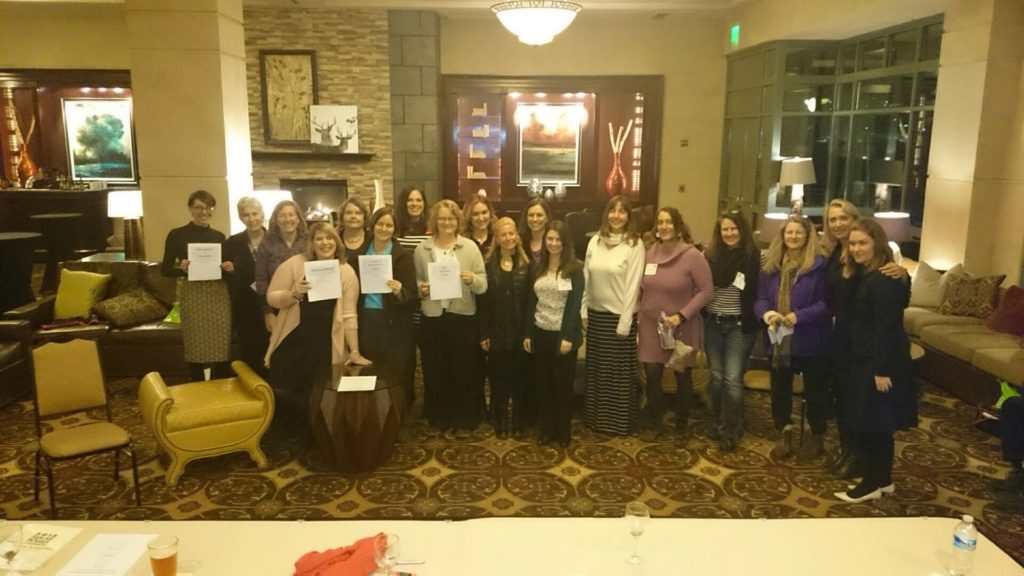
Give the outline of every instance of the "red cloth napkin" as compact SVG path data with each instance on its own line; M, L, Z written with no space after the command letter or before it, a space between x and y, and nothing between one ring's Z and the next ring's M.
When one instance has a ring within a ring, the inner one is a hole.
M324 552L309 552L303 555L295 564L295 576L366 576L377 569L374 548L374 542L378 539L387 537L383 533L364 538L351 545L328 550Z

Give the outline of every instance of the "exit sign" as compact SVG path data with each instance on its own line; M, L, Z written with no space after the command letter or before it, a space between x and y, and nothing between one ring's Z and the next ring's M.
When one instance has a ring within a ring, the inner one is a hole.
M735 48L739 45L740 39L740 24L735 24L730 29L730 43L733 48Z

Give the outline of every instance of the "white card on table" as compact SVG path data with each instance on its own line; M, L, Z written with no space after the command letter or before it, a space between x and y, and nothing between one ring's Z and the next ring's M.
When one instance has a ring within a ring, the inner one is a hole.
M377 376L342 376L339 381L337 390L341 392L366 391L371 391L375 389Z

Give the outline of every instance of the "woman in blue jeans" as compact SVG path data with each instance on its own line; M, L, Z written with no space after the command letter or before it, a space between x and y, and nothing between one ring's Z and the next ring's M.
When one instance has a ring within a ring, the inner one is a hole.
M760 252L755 243L750 227L742 215L736 212L727 212L718 218L706 255L711 269L714 288L713 298L704 308L705 351L711 371L710 390L713 425L711 436L718 440L720 450L726 452L734 450L743 433L744 393L743 377L756 335L761 326L753 311L760 267Z

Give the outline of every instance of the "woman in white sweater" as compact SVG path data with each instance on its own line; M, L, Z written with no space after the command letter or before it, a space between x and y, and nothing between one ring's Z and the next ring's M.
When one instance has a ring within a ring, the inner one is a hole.
M637 326L635 312L639 288L644 266L644 248L631 217L631 206L628 200L616 195L606 205L600 229L588 245L584 268L585 288L581 313L587 334L585 421L595 431L623 435L631 433L637 423L638 405L635 378L637 371Z

